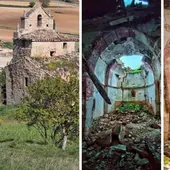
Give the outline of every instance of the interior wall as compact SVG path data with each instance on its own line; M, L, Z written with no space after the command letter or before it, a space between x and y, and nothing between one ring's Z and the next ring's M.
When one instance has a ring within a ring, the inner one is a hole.
M90 97L86 98L85 106L86 122L89 125L85 128L89 128L93 118L96 118L104 114L109 112L114 111L117 102L126 101L144 101L152 106L155 114L156 114L157 110L156 103L160 99L155 94L156 92L155 81L159 80L160 76L160 67L159 56L154 50L153 45L148 37L142 33L136 30L122 27L117 30L110 31L110 32L106 34L101 34L101 38L97 37L95 42L94 40L89 54L88 52L86 58L87 56L89 66L96 76L101 84L105 89L111 101L111 105L106 103L94 85L91 80L90 84L88 79L88 85L85 90L90 91ZM141 73L129 74L124 72L121 65L117 59L124 55L141 55L145 56L144 64ZM134 90L136 94L134 98L131 95L131 91ZM159 70L155 70L158 66Z

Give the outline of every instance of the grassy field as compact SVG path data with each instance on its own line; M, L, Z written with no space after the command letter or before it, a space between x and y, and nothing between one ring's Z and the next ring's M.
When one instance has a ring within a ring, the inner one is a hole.
M78 152L78 143L69 141L67 146L66 151L62 151L61 149L54 146L52 144L44 145L41 137L34 128L28 129L25 123L20 123L15 120L13 114L16 110L16 107L12 106L7 107L3 106L0 106L0 170L78 170L78 161L79 163L78 157L79 153Z

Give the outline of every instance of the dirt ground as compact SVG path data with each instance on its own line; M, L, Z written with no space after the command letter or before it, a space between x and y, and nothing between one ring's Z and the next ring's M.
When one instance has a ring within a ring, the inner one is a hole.
M55 18L58 31L63 33L78 34L79 30L79 10L78 6L64 3L59 2L55 3L52 2L51 6L52 5L56 5L59 7L55 8L48 8L50 11L53 17ZM31 9L27 8L20 8L4 7L0 7L0 40L7 41L12 41L12 36L15 29L17 25L17 23L20 23L20 18L23 14L23 10L28 11ZM0 4L11 4L22 5L27 4L30 2L8 1L0 1Z

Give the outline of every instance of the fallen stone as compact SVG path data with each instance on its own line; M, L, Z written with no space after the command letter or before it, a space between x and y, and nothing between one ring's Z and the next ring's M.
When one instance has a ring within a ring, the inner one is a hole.
M158 124L154 123L149 126L152 128L157 129L161 129L161 126Z
M118 149L124 151L126 151L126 145L119 144L117 145L109 147L112 149Z
M139 116L142 117L146 114L143 112L142 113L141 112Z
M145 159L139 159L138 163L137 164L141 166L144 165L148 164L149 163L148 159L144 158Z

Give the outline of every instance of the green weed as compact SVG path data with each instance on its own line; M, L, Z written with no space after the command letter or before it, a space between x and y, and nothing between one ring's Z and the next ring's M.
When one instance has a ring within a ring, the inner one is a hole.
M6 48L13 49L13 43L11 42L4 42L3 44L3 48Z
M124 103L119 107L115 109L119 111L121 112L132 111L146 111L147 110L142 104L132 103Z

